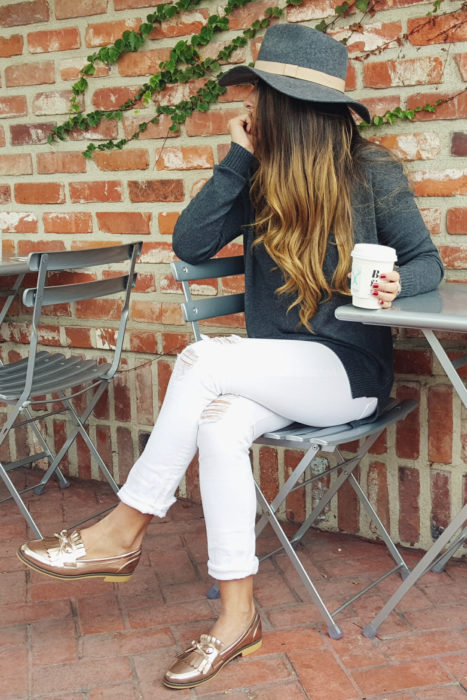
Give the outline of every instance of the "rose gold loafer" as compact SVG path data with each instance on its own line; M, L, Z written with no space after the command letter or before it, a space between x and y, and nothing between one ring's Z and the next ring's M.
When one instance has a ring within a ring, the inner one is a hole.
M223 667L239 655L245 656L259 649L262 644L262 630L260 616L256 611L254 618L240 638L228 647L211 635L205 634L201 635L199 642L192 641L192 646L180 655L175 663L166 673L163 680L164 685L170 688L178 689L194 687L206 682L218 674Z
M30 541L22 545L17 552L19 559L31 569L55 578L71 580L98 577L103 577L105 581L123 582L129 579L133 573L139 561L141 554L141 549L120 555L98 559L84 559L86 552L79 531L75 531L69 534L65 529L58 534L39 540Z

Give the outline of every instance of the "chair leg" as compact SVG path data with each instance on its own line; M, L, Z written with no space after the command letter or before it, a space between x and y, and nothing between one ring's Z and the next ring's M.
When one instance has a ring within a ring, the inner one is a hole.
M27 407L23 407L23 413L27 416L28 422L41 445L49 460L49 464L54 462L55 454L50 449L36 423L36 419L32 415L30 411ZM70 487L70 482L65 478L61 471L58 468L55 473L61 489ZM43 488L39 490L37 486L33 493L40 494L43 492Z
M440 553L444 546L448 544L451 539L463 524L467 518L467 502L461 510L422 558L375 617L371 622L364 627L363 631L363 635L369 638L375 637L381 624L392 611L398 603L423 574L428 571Z
M447 549L445 553L436 560L431 569L435 573L441 573L444 569L445 565L454 554L461 546L465 542L467 541L467 526L462 532L459 538L454 541Z
M257 485L256 486L257 499L269 523L273 529L283 548L297 572L302 582L311 596L327 626L329 635L333 639L338 639L342 637L343 633L340 627L336 624L320 596L317 590L300 561L295 551L289 541L276 517L274 512Z
M5 485L27 522L38 539L42 539L43 537L37 525L28 510L18 491L11 480L2 464L0 462L0 477L4 480Z

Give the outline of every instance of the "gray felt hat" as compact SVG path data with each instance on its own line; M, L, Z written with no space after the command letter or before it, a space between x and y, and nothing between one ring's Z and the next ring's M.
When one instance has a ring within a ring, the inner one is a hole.
M370 114L364 105L344 93L348 59L347 49L343 44L321 32L299 24L278 24L269 27L265 34L255 65L251 68L245 65L236 66L222 75L219 81L220 85L227 86L250 82L257 77L265 81L268 85L282 93L301 100L320 103L346 104L366 121L370 122Z

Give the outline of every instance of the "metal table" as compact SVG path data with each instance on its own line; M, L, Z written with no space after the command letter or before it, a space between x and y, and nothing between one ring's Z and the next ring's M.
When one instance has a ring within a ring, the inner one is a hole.
M426 294L394 300L391 309L369 310L355 307L350 304L336 308L335 316L340 320L375 325L418 329L423 333L465 407L467 407L467 388L456 370L467 364L467 355L451 360L435 335L435 331L467 332L467 285L445 282L436 290ZM381 624L402 598L424 573L430 569L436 572L442 571L446 563L467 538L467 502L402 583L375 618L364 629L362 634L371 638L375 636ZM450 544L451 539L463 528L458 537ZM447 546L446 551L441 555L441 551Z

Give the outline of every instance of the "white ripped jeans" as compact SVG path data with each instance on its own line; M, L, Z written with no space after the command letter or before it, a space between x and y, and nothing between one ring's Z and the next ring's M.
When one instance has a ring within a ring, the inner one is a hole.
M370 415L376 407L376 398L352 398L348 377L340 360L332 350L316 342L308 341L241 338L234 336L228 338L206 338L187 347L178 357L159 416L143 452L136 462L119 494L121 501L141 512L163 517L175 500L174 493L194 455L199 450L200 488L207 532L210 576L220 580L240 579L257 572L258 562L255 552L255 532L256 498L249 454L251 443L263 433L283 427L294 421L317 426L338 424Z

